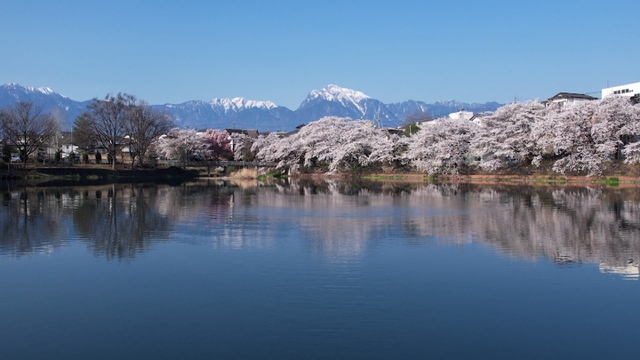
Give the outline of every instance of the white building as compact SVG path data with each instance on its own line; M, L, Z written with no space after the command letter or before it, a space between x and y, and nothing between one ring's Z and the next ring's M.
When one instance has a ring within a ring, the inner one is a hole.
M449 118L451 119L470 120L473 116L474 115L473 112L461 110L461 111L456 112L452 113L449 114Z
M632 83L624 85L615 86L602 89L602 98L611 95L616 95L620 96L631 97L637 94L640 94L640 82L635 82L637 83Z
M561 92L546 100L546 104L550 104L555 103L562 105L580 102L587 101L597 100L597 98L585 94L565 92Z

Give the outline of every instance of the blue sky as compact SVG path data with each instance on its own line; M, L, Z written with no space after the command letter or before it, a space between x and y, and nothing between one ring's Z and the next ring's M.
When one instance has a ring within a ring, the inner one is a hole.
M640 47L637 42L640 1L441 1L278 1L67 1L3 0L0 4L0 83L14 82L35 87L46 86L75 100L86 100L111 93L126 92L155 104L240 96L254 100L269 100L295 110L310 91L332 84L361 91L386 103L411 99L429 102L454 99L467 102L508 101L547 98L561 91L598 93L604 87L640 81L638 66Z

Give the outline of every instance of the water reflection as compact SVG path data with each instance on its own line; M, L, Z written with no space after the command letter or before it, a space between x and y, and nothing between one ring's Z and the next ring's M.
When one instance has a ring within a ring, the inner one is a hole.
M162 188L154 186L147 187L139 185L112 185L108 186L51 188L26 187L15 190L8 190L3 193L3 208L0 214L0 249L3 255L19 256L36 252L49 252L75 239L87 243L89 249L96 255L119 259L132 258L138 253L145 251L154 243L168 238L172 224L167 218L158 212L156 205Z
M480 242L489 244L505 255L529 259L548 258L563 267L589 263L598 264L602 272L619 274L632 279L639 278L640 242L640 191L634 188L626 189L566 187L493 186L323 182L277 183L262 187L234 186L223 183L199 183L174 187L158 185L115 185L86 187L5 189L0 192L3 200L0 215L0 255L11 256L53 251L71 241L83 241L93 254L111 259L131 259L162 241L178 241L211 245L218 249L274 248L285 234L294 234L311 251L334 260L358 258L373 247L386 245L399 246Z
M167 240L172 229L172 224L164 214L159 213L157 204L162 198L162 188L151 186L146 187L141 185L131 186L112 185L111 187L84 190L72 213L73 224L78 235L81 240L88 243L90 249L96 255L103 255L109 258L132 258L150 248L154 242Z
M16 191L2 192L2 210L0 214L0 247L2 251L18 255L39 252L49 252L62 243L65 237L60 234L63 226L60 220L65 207L55 205L65 203L70 199L64 198L59 190L47 192L21 189Z

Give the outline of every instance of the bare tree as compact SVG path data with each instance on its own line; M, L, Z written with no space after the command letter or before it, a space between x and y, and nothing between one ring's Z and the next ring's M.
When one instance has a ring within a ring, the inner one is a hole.
M420 128L419 125L420 124L434 119L426 112L417 111L407 115L404 120L402 128L405 130L403 135L410 136L417 133Z
M107 95L104 100L95 99L88 105L89 113L91 120L91 127L98 143L105 148L112 162L112 169L116 169L116 159L118 152L122 149L124 140L127 133L127 124L131 119L132 107L135 106L136 98L132 95L119 93L115 96Z
M427 112L416 111L406 116L403 123L404 126L408 126L408 125L421 123L427 121L433 120L433 116L432 118Z
M88 112L84 112L75 119L74 122L72 131L73 143L81 149L86 152L92 150L95 146L96 141L96 137L93 128L93 121L91 116Z
M148 150L153 142L158 139L161 135L166 134L174 127L173 121L168 114L162 111L155 109L143 101L132 107L129 119L126 125L126 130L128 137L129 150L132 158L132 167L137 157L138 165L142 166Z
M24 167L26 168L26 163L29 156L35 152L44 144L52 138L59 130L60 124L51 114L42 112L42 107L36 106L31 102L26 102L20 101L11 106L7 107L0 110L0 117L6 143L18 149Z

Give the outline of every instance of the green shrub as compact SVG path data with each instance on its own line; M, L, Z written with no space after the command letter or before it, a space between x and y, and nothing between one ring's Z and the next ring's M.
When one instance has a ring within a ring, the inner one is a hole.
M616 177L606 178L605 184L608 186L619 186L619 179Z

